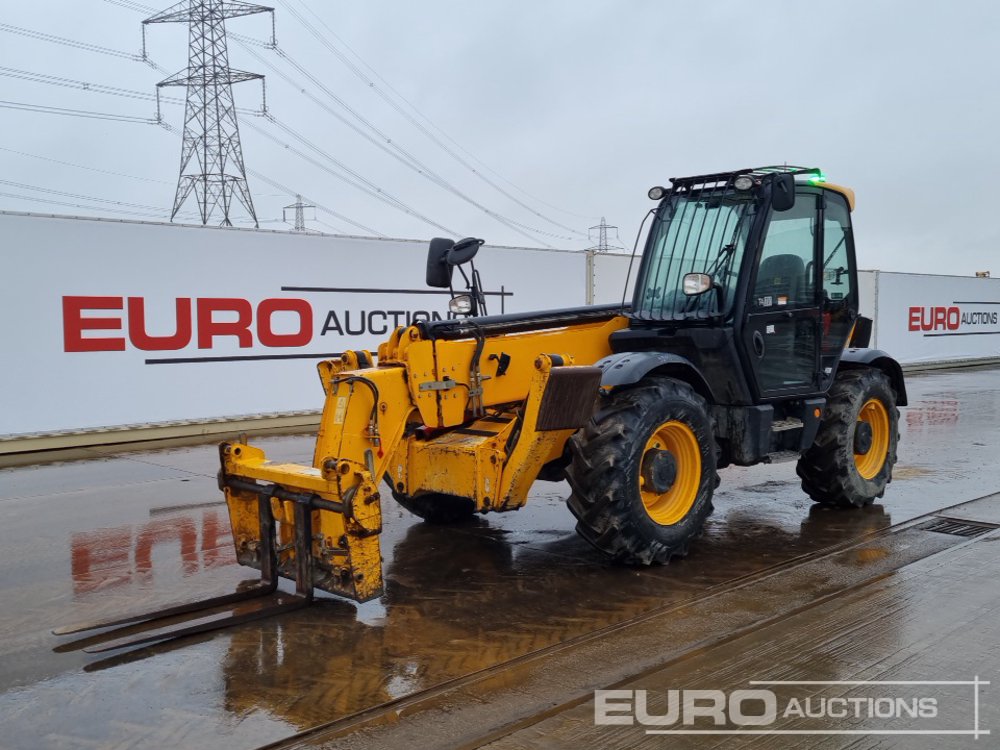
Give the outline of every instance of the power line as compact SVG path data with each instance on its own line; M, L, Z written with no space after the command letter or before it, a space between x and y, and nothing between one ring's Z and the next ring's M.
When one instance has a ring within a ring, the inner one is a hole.
M92 211L110 212L125 215L145 217L150 219L151 213L148 211L137 211L104 207L98 207L46 198L25 195L0 191L0 197L46 204L77 208ZM155 217L165 219L166 217L166 210L155 209L162 212L162 216Z
M96 84L55 76L51 76L12 69L0 68L0 75L4 75L6 71L14 71L19 77L47 84L68 86L92 93L99 93L148 100L156 99L155 95L133 90ZM107 113L0 101L0 107L8 107L36 112L148 124L164 124L152 119L145 119ZM285 148L292 151L312 164L362 190L371 196L387 202L412 216L419 218L444 231L455 233L440 225L427 219L370 182L371 190L367 190L316 162L292 147L271 135L250 125L255 129ZM373 234L382 235L339 214L335 214L341 219ZM162 100L172 104L182 104L183 100L164 96ZM328 156L314 145L307 141L311 147L315 148L322 154ZM168 131L175 132L170 126L164 126Z
M336 218L359 228L368 233L378 237L386 237L386 235L376 230L355 221L346 216L324 206L314 199L309 199L317 208ZM295 191L258 171L248 167L247 173L257 179L262 181L289 196L298 194ZM179 135L178 131L172 126L164 122L160 122L159 125L166 131L175 135Z
M459 234L420 213L363 176L348 167L292 129L272 116L268 116L268 120L289 134L304 145L350 175L349 177L313 158L252 122L244 124L280 146L356 189L436 228L453 235Z
M176 132L172 127L157 120L113 113L0 100L0 108L81 118L155 125L159 124L170 132ZM107 94L148 101L155 99L154 95L144 92L9 68L5 68L6 75L48 84L72 87L93 93ZM96 53L110 55L148 64L152 68L165 72L163 67L143 56L92 44L6 24L0 24L0 30L27 37ZM317 207L325 213L375 236L384 237L383 233L355 221L312 200ZM150 7L126 0L105 0L110 3L136 11L150 11ZM252 175L293 196L296 192L285 187L256 171L248 170ZM132 176L27 154L23 154L84 169L128 177ZM182 100L171 97L160 97L161 101L178 105ZM375 185L376 196L387 194ZM260 114L250 110L237 108L242 113Z
M545 215L507 191L490 179L444 142L390 97L369 77L355 65L296 10L288 2L284 2L285 9L311 34L332 53L337 57L376 94L449 155L491 187L515 203L536 216L562 229L585 237L583 232L563 224ZM327 24L306 6L302 3L330 33L335 35ZM421 115L426 120L430 122L426 116ZM432 127L442 131L431 123ZM411 103L410 108L416 109Z
M315 200L304 196L305 199L325 213L360 229L370 234L380 238L385 238L386 235L376 230L359 223L327 207ZM294 191L278 182L252 169L248 169L248 172L256 178L289 195L295 195Z
M538 241L535 234L566 240L575 239L532 227L490 209L474 200L424 164L328 88L325 84L294 59L274 41L268 43L232 33L228 36L242 46L249 55L285 80L301 94L312 101L362 137L412 170L495 219L512 230L533 241ZM287 74L272 64L247 45L267 48L272 50L366 128L378 135L377 140L320 100ZM148 8L130 0L105 0L138 11ZM569 231L585 237L581 232L565 227ZM306 23L298 15L299 23ZM545 247L552 248L549 244L542 242ZM294 14L294 9L287 9Z
M99 45L66 38L4 23L0 23L0 30L17 35L92 52L146 63L162 72L167 72L150 61L143 59L142 55Z
M158 213L164 211L164 209L148 205L97 197L75 193L3 179L0 179L0 184L22 189L81 200L129 208L144 209L150 210Z
M0 100L0 108L26 111L40 113L61 115L92 119L97 119L146 124L157 124L155 119L84 110L73 109L19 102Z
M509 228L533 241L538 241L536 237L519 230L524 229L534 233L568 240L573 238L555 234L524 225L489 209L471 198L441 177L394 141L313 77L283 52L279 50L279 55L311 80L331 98L349 112L367 128L377 134L379 138L374 137L360 128L314 95L285 73L258 54L244 46L245 51L286 81L304 96L359 135L412 170L499 221ZM234 36L234 40L240 43Z
M168 181L134 175L77 164L39 155L16 150L0 146L0 150L22 156L89 171L111 175L141 181L163 184L173 184Z
M343 230L331 224L320 219L314 219L315 222L332 230L338 234L344 234Z
M385 133L349 105L275 43L267 44L236 34L229 34L231 38L243 47L248 54L282 78L302 94L364 138L408 167L464 201L476 207L517 233L548 248L553 246L532 235L542 235L567 240L574 239L525 225L490 209L474 200L432 170L396 143ZM349 184L443 231L456 234L439 223L425 217L369 181L361 175L310 142L294 130L270 116L271 121L305 146L368 186L369 190L361 189L356 182L345 180ZM359 122L378 136L381 141L366 133L308 91L286 73L273 65L247 45L263 46L271 49ZM148 10L148 6L129 0L105 0L139 12ZM302 158L310 159L294 149L290 149ZM249 123L248 127L263 132ZM270 134L264 133L267 138L275 139Z
M490 167L460 144L397 90L353 49L342 37L338 36L322 17L317 14L304 0L298 0L301 6L366 68L397 98L432 128L457 148L493 175L527 197L552 209L571 216L591 220L593 216L570 211L554 205L536 196L520 187ZM342 60L346 66L360 78L369 84L369 87L385 100L385 95L348 60L337 51L331 49L332 53ZM388 102L392 107L392 102Z
M322 165L288 144L282 142L253 123L243 123L288 150L367 194L390 205L443 231L455 233L446 227L424 216L360 174L318 147L292 128L280 122L276 118L268 116L269 120L304 145L352 176L352 180ZM136 10L146 9L143 5L126 0L116 4ZM219 0L207 0L212 3ZM259 8L263 6L245 6ZM177 195L181 195L179 186Z
M349 105L279 47L273 47L276 54L294 68L355 119L379 138L374 137L331 108L288 75L273 65L253 50L248 48L234 34L234 40L243 46L245 51L291 85L302 95L309 99L356 133L410 169L469 204L482 211L510 229L533 241L539 241L533 234L568 240L575 239L543 230L520 223L481 204L446 180L395 141L387 134ZM547 248L553 246L543 243Z
M12 68L0 67L0 76L9 77L38 83L75 89L88 93L96 93L146 101L156 101L158 105L163 102L176 105L184 105L186 100L176 97L162 96L150 92L124 88L64 77ZM236 107L236 111L242 114L253 115L261 115L260 111L247 108Z
M126 118L108 113L86 112L61 108L50 108L33 105L23 105L31 111L38 111L53 114L93 117L111 120L121 120L152 125L159 125L169 132L178 134L174 128L165 123L158 123L154 120L143 120L136 118ZM138 180L167 184L171 184L166 181L132 175L73 163L7 148L0 147L3 151L76 168ZM324 212L371 235L382 237L386 235L322 205L313 199L311 203ZM254 170L248 170L255 178L264 182L286 195L296 195L295 191ZM40 198L24 197L23 199L91 210L96 210L95 206L83 206L79 204L45 200ZM167 210L151 206L139 206L157 214L167 214ZM72 196L85 200L95 200L87 196L60 192L55 194ZM146 216L150 214L131 211L117 211L125 214ZM13 194L5 193L4 197L20 197ZM33 186L25 186L26 189L33 189ZM0 106L7 104L0 101ZM185 217L194 216L186 213ZM103 198L96 201L105 202ZM109 208L101 210L115 210Z

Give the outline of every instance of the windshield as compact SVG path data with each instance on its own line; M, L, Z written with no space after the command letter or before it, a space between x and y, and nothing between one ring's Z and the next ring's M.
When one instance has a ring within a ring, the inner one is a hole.
M736 282L755 208L753 196L747 193L709 191L699 195L676 195L664 201L658 209L653 225L642 274L638 280L633 315L638 318L665 319L698 317L707 318L714 310L726 315L732 306ZM708 273L722 289L721 299L714 290L693 298L683 294L683 277L689 273Z

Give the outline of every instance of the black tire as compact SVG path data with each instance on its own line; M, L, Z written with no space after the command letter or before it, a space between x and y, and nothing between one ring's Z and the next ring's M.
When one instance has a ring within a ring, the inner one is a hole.
M798 461L797 472L802 481L802 488L815 502L845 508L861 508L883 496L886 487L891 481L893 468L897 458L899 412L896 403L896 395L887 376L881 371L871 368L841 371L829 391L826 409L814 443ZM886 415L888 432L884 460L877 472L867 478L859 471L859 463L855 456L855 435L862 408L873 399L881 403Z
M459 523L468 520L473 517L475 510L474 502L470 499L441 493L425 493L413 497L399 493L393 488L392 495L397 503L411 513L430 523L443 525Z
M686 383L665 377L652 377L627 390L615 391L603 401L589 423L570 439L571 463L566 474L573 492L567 504L578 521L576 530L583 538L616 561L632 564L667 563L672 556L686 556L691 540L699 534L706 519L712 512L712 497L716 482L716 445L705 400ZM655 522L644 504L640 490L640 476L647 443L666 424L675 421L687 426L696 442L692 447L700 459L700 469L687 462L698 490L684 517L669 524Z

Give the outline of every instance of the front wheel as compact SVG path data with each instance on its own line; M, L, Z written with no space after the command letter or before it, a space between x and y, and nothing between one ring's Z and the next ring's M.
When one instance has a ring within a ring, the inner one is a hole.
M877 497L882 497L891 478L897 454L899 412L896 406L896 396L886 375L878 369L866 368L840 372L830 390L825 413L814 443L798 461L797 472L802 481L802 488L815 502L847 508L859 508L868 505Z
M571 464L566 474L573 492L567 504L578 520L577 531L590 543L617 561L634 564L666 563L673 556L684 556L692 539L697 536L711 511L716 474L715 442L706 403L688 384L672 379L655 376L627 390L616 391L606 398L587 426L570 439Z

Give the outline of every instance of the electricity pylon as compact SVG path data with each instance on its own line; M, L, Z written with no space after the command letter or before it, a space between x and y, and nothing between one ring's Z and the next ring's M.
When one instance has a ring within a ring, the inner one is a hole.
M225 22L228 18L271 12L273 25L273 8L232 0L184 0L142 21L144 38L146 24L187 22L189 26L189 56L187 68L158 83L158 87L183 86L187 89L180 170L171 216L172 221L191 192L195 194L202 224L207 224L216 209L222 210L222 226L231 226L230 213L234 198L244 207L258 227L257 219L247 181L231 84L250 80L263 79L263 75L236 70L229 67Z

